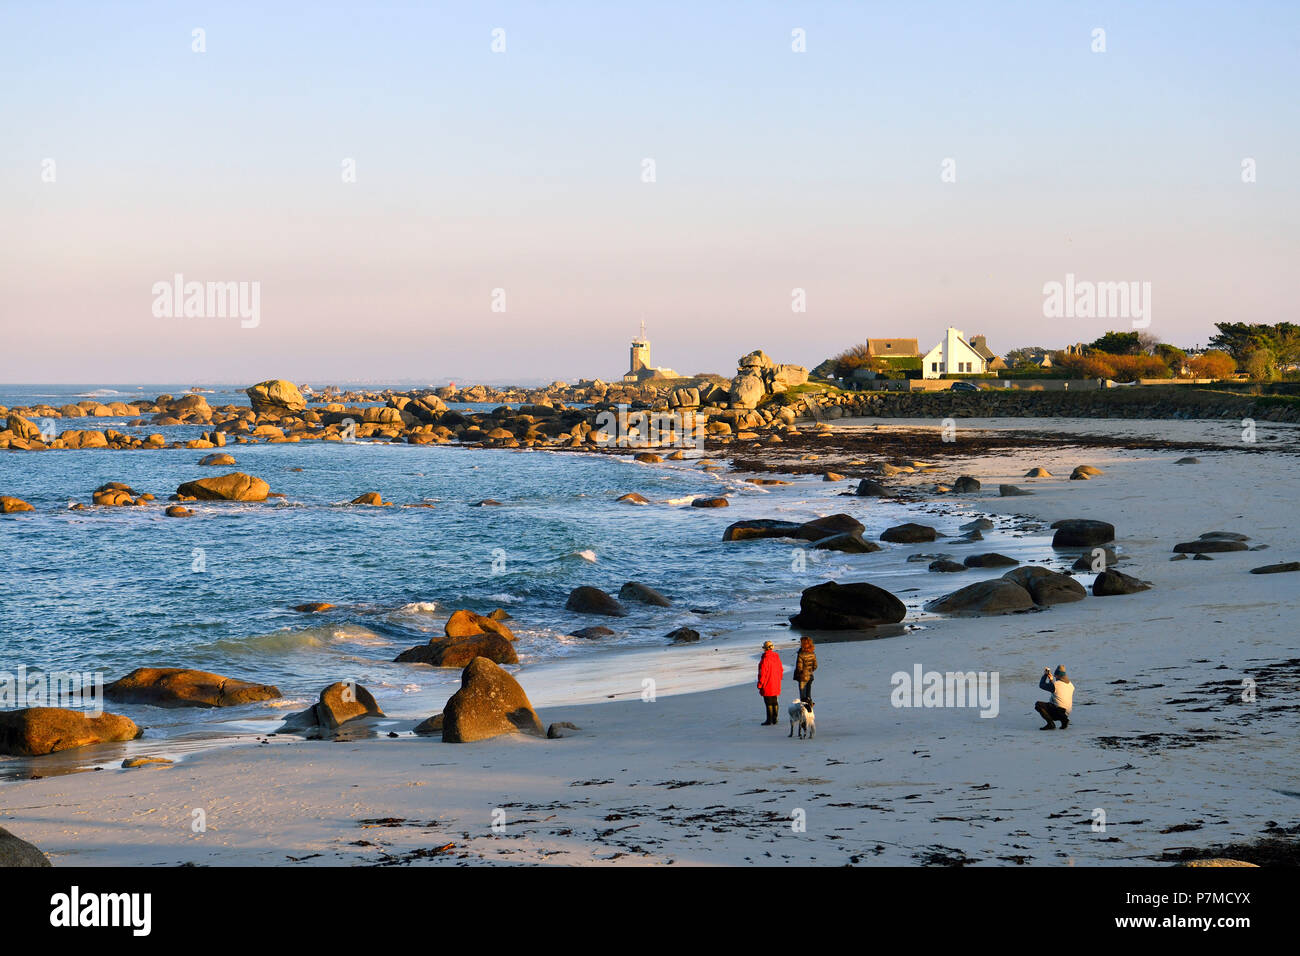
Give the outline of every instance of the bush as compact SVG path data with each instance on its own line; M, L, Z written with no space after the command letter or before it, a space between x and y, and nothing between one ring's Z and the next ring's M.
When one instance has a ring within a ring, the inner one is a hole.
M1168 365L1159 357L1147 355L1119 355L1094 351L1082 356L1065 356L1059 364L1063 367L1073 369L1083 378L1096 378L1127 382L1139 379L1170 378L1174 376Z
M1218 350L1212 350L1190 359L1187 363L1194 377L1203 378L1223 379L1232 377L1236 371L1236 363L1228 353Z

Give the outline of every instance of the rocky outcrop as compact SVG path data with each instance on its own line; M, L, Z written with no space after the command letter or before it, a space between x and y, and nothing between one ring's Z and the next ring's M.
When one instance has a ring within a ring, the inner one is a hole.
M448 701L443 711L442 741L452 743L465 743L488 739L507 734L522 733L544 736L544 728L521 686L514 678L489 660L477 656L463 669L461 686Z
M7 514L34 511L33 507L27 502L16 497L0 495L0 514Z
M927 609L941 613L973 615L997 615L1029 610L1034 607L1034 600L1028 590L1011 580L996 579L975 583L928 603Z
M15 756L38 756L99 743L136 740L143 733L133 721L122 715L103 713L97 716L89 716L79 711L61 708L35 707L12 711L0 711L0 754Z
M265 501L269 493L269 484L262 479L242 473L237 472L221 476L200 479L184 483L177 488L177 496L196 500L254 502Z
M1296 572L1300 571L1300 561L1294 561L1267 565L1254 568L1249 571L1253 574L1267 574Z
M1009 567L1018 564L1019 560L994 552L989 553L970 555L964 559L964 565L969 568Z
M1004 574L1003 579L1014 583L1026 589L1030 594L1035 604L1042 606L1050 606L1082 600L1088 595L1086 589L1071 577L1042 567L1028 566L1015 569Z
M868 497L881 497L888 498L896 496L886 486L872 479L862 478L859 482L854 494L858 496Z
M880 540L892 543L914 543L931 542L935 540L937 536L936 528L910 522L888 528L881 534Z
M808 370L800 365L777 365L760 349L739 358L737 374L732 380L728 392L729 401L733 406L741 408L754 408L770 395L782 393L792 387L806 383L808 379Z
M279 689L272 685L258 684L198 670L179 668L138 668L124 677L105 686L104 695L106 699L164 707L228 707L282 698Z
M1112 596L1133 594L1150 589L1152 585L1148 582L1112 569L1107 569L1099 574L1093 582L1093 596Z
M791 618L792 627L809 630L858 630L901 622L906 614L906 608L902 601L886 590L866 582L852 582L844 584L830 581L806 589L802 592L799 613Z
M280 732L307 731L317 729L332 732L348 722L360 719L385 716L372 694L364 687L351 681L332 683L320 692L318 702L306 710L289 717Z
M1230 532L1209 532L1199 536L1197 540L1176 544L1173 550L1176 553L1197 554L1222 553L1250 550L1246 542L1250 540L1246 535Z
M621 588L618 595L619 601L630 602L636 602L653 606L670 607L672 602L656 590L639 582L627 582Z
M1053 548L1089 547L1106 544L1115 540L1115 527L1107 522L1090 519L1063 519L1055 522L1050 527L1056 530L1051 543Z
M945 558L941 558L931 561L927 568L929 572L942 573L956 573L968 570L967 565Z
M579 586L571 591L565 605L566 609L580 613L595 614L610 616L626 616L628 611L621 602L602 590L591 586Z
M36 846L19 838L5 828L0 827L0 869L15 868L35 868L50 867L51 864L47 858Z
M444 626L444 634L449 637L468 637L488 633L495 634L508 641L512 642L517 639L508 626L503 623L504 617L488 616L481 615L469 610L462 609L454 612Z
M295 384L285 380L268 380L245 389L255 414L271 416L277 418L297 415L306 409L308 404Z

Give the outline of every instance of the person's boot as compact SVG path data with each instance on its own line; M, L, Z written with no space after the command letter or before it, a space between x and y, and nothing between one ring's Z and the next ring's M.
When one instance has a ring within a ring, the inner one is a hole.
M1064 729L1068 728L1069 724L1069 719L1068 715L1060 718L1060 729Z

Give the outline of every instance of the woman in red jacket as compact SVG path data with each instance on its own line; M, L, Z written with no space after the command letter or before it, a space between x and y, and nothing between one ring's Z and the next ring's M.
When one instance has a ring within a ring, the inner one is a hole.
M760 694L764 699L766 708L766 719L761 726L775 725L778 723L778 704L783 673L783 667L771 641L766 641L763 646L764 652L759 662L757 686Z

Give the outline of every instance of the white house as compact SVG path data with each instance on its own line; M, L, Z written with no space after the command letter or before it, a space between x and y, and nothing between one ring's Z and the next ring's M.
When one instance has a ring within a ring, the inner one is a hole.
M949 327L946 331L943 339L926 354L922 361L922 377L926 379L937 379L946 374L984 374L987 370L987 361L965 337L962 331Z

